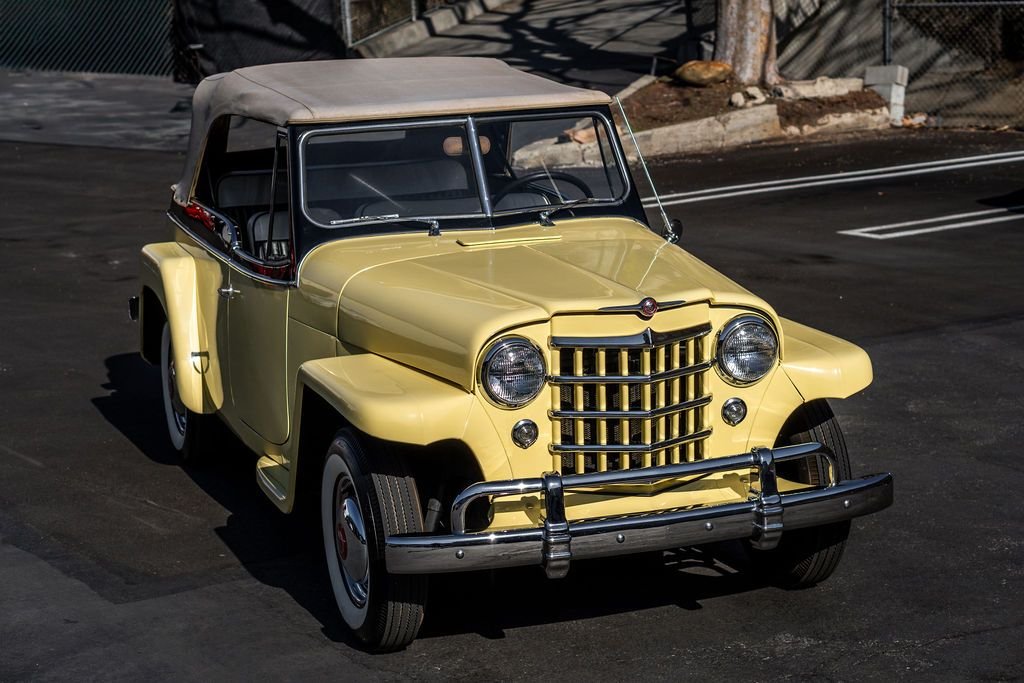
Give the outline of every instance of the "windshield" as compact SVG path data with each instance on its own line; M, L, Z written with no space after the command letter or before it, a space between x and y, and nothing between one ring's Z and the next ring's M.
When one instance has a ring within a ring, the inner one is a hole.
M484 155L490 202L495 213L531 209L545 209L570 203L599 202L615 202L622 198L626 190L626 184L615 155L604 120L595 116L576 117L482 120L477 124L482 148L491 147Z
M574 206L618 202L625 197L628 187L604 118L596 115L498 116L443 123L408 123L352 130L338 129L310 132L302 142L303 207L308 218L320 227L347 231L372 224L409 224L431 219L459 219L530 212L548 212L564 206L559 216L570 215ZM475 126L478 148L469 145L470 128ZM480 191L482 175L488 191ZM490 223L481 221L479 227L490 227Z
M460 125L437 125L422 127L392 128L371 131L337 132L310 136L304 146L305 207L308 215L316 223L330 227L344 227L362 222L438 216L480 214L482 206L470 156L465 152L466 128Z

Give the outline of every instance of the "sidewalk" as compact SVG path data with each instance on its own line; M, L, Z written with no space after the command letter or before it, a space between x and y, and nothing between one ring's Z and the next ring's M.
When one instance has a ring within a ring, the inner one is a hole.
M392 56L485 56L499 58L518 68L562 82L602 90L612 95L650 71L652 55L674 58L687 30L697 33L709 27L702 25L713 20L714 10L692 9L692 3L673 0L512 0L499 8L399 52Z

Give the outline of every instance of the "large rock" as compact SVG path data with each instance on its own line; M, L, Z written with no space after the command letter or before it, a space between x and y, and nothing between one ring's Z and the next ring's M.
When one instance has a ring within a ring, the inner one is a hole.
M704 61L696 60L685 63L674 71L674 77L679 80L690 85L705 86L726 81L734 72L729 64L717 61Z

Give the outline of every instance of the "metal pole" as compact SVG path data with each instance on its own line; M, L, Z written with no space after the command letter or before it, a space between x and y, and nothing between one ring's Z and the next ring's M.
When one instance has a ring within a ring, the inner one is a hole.
M410 13L412 21L416 21L417 17L418 9L417 4L418 6L418 0L410 0Z
M892 51L892 35L893 7L892 0L884 0L883 19L883 64L888 65L892 63L893 56Z
M340 8L343 16L346 51L350 50L353 42L352 29L352 21L350 4L350 0L340 0Z

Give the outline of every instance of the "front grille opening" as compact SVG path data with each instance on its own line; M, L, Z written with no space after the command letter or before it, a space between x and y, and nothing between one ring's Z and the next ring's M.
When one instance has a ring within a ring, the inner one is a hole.
M585 345L556 348L557 375L563 383L556 392L553 419L557 436L555 465L565 474L640 468L703 459L705 427L709 422L705 413L711 397L703 395L707 370L705 337L710 331L710 324L697 328L656 335L665 343L598 348ZM649 376L650 380L624 383L602 381L602 377ZM684 376L664 378L659 373L691 368ZM635 343L636 337L627 338Z

